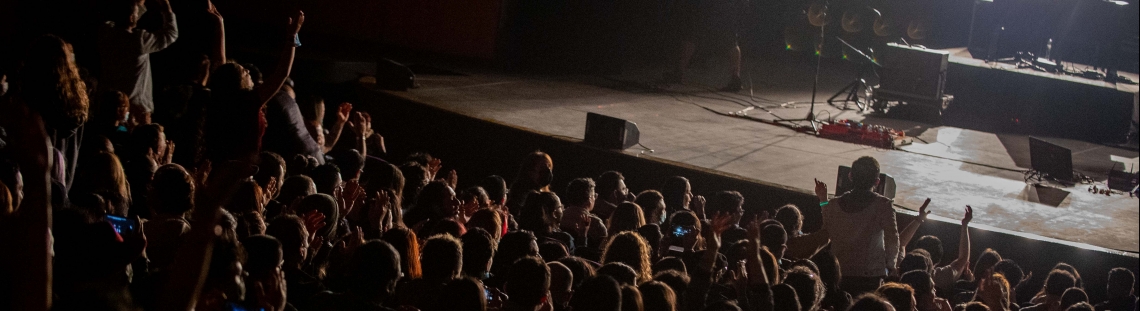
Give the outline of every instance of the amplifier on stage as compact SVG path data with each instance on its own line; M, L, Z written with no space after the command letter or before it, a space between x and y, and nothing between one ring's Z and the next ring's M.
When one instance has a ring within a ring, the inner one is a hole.
M946 75L949 62L949 52L891 43L882 52L879 61L883 66L880 85L876 92L881 92L889 95L907 98L912 98L918 101L938 102L942 100L945 87Z

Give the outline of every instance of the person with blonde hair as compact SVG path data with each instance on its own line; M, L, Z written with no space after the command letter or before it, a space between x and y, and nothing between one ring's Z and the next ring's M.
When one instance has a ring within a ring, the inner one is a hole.
M652 265L650 259L652 250L643 237L633 231L625 231L615 235L609 240L602 256L602 263L620 262L628 265L634 269L638 274L637 283L648 281L652 279Z
M131 193L127 178L118 156L110 153L97 153L83 159L76 174L74 185L69 191L69 195L74 197L84 194L96 194L103 198L106 202L104 213L124 217L128 215L128 210L131 205Z
M11 92L13 97L41 115L53 149L62 157L62 165L58 164L52 176L54 180L63 184L65 189L71 189L79 156L79 149L83 139L84 126L89 116L89 96L87 86L80 76L72 46L62 39L53 35L45 35L35 39L29 46L14 88Z
M1011 310L1011 300L1010 296L1011 292L1010 284L1002 274L995 273L984 279L976 292L975 301L980 301L986 305L992 311L1006 311Z

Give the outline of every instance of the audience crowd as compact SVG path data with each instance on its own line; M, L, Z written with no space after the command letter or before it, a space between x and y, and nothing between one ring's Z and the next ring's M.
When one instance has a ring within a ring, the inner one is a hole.
M817 181L823 229L805 234L801 209L793 204L770 211L746 210L741 193L723 190L706 199L693 193L689 180L680 176L660 181L661 188L632 192L624 181L637 175L614 171L553 186L554 159L541 151L527 155L514 176L489 176L461 182L455 169L445 171L441 160L423 152L404 156L389 155L368 114L309 95L299 96L289 76L305 15L296 11L265 38L277 38L278 62L264 74L254 66L226 58L224 18L211 4L177 15L168 0L114 0L98 33L98 64L77 64L72 45L57 36L43 35L28 43L20 67L0 74L7 87L0 89L0 190L1 268L0 309L107 310L362 310L647 311L988 310L993 311L1136 310L1135 274L1126 267L1085 273L1108 273L1108 288L1085 288L1075 267L1059 262L1041 282L992 248L971 259L969 227L973 210L964 210L955 258L947 256L939 236L914 237L929 213L927 200L916 219L899 229L891 200L873 192L880 173L878 161L868 156L853 162L850 179L855 190L830 196L826 185ZM1086 291L1103 292L1108 301L1089 301Z

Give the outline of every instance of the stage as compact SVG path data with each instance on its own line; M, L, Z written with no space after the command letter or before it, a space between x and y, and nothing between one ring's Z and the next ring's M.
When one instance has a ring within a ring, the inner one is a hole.
M758 119L797 118L806 116L811 96L813 63L801 56L785 55L761 61L746 59L745 91L733 94L710 91L723 83L724 67L713 62L695 67L685 86L664 86L655 82L660 76L660 69L626 69L623 74L610 77L514 74L459 64L420 62L412 66L421 88L395 93L404 98L479 119L491 121L553 137L579 141L584 135L586 113L592 112L625 119L639 124L642 143L654 152L648 152L635 147L623 152L653 161L686 165L810 193L815 177L834 186L839 165L848 165L860 156L875 156L897 181L897 207L915 210L927 197L932 199L933 218L956 224L965 205L974 206L976 228L1096 250L1135 253L1140 250L1140 215L1137 200L1126 195L1105 196L1087 192L1088 185L1035 187L1024 182L1024 171L1029 169L1028 136L987 132L858 114L817 103L816 109L822 118L852 119L904 130L915 142L898 150L886 150L825 139L741 117L725 116L755 106L745 114ZM1103 183L1112 163L1109 155L1137 158L1137 151L1073 140L1044 137L1048 141L1073 149L1074 169ZM825 60L817 101L823 101L849 81L855 71L839 60ZM709 194L720 189L713 185L699 185L693 192ZM636 174L627 173L627 179L638 179Z

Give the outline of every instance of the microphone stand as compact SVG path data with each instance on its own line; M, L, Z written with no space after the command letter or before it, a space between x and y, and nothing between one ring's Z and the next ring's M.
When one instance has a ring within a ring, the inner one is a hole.
M817 135L819 134L819 127L821 122L816 118L815 109L821 66L823 48L825 40L825 34L826 20L820 24L820 41L817 47L816 58L816 66L812 91L812 96L811 103L807 117L800 119L780 119L775 122L800 122L805 121L810 123L811 131L810 133ZM824 2L823 9L823 14L826 19L826 14L829 9L828 8L827 2Z

